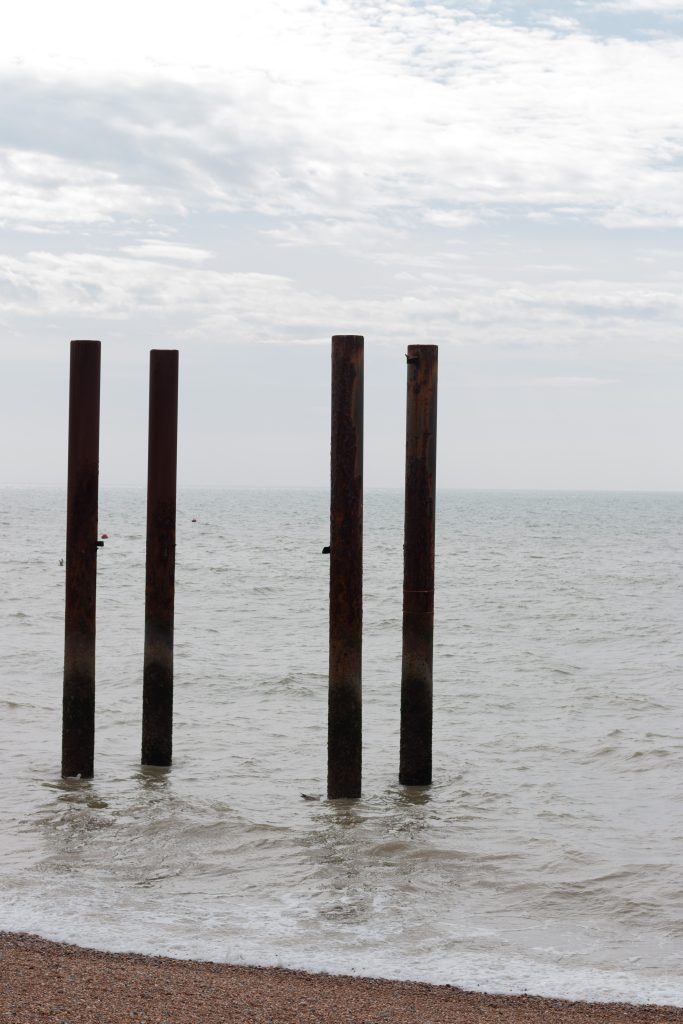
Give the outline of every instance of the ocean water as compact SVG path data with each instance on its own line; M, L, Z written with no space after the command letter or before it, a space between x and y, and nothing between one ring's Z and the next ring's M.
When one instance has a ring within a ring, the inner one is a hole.
M683 494L443 492L438 499L435 652L434 785L410 790L397 783L401 631L402 494L388 491L365 494L364 785L360 801L325 800L327 656L328 496L324 491L184 491L178 506L174 766L168 771L139 766L144 576L144 493L133 489L102 492L99 529L110 537L99 554L96 776L91 782L59 779L63 634L65 494L57 490L0 490L0 778L0 927L110 949L451 983L478 990L683 1004L683 536Z

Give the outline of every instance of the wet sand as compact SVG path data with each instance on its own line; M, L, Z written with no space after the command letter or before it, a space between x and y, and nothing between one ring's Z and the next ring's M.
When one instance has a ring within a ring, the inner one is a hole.
M221 1022L252 1024L428 1024L484 1024L506 1022L556 1024L608 1024L683 1023L683 1008L613 1004L593 1004L526 996L500 996L466 992L455 987L327 975L266 968L243 967L129 954L112 954L47 941L28 935L0 933L0 1021L15 1024L124 1024L217 1024Z

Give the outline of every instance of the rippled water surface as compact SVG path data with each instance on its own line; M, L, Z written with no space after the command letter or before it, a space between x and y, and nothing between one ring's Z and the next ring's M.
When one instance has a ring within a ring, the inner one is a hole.
M99 557L96 778L89 782L59 779L64 577L64 493L44 490L1 490L0 499L2 667L0 681L0 926L107 948L430 980L492 990L683 1004L683 745L681 734L683 703L683 495L442 492L438 503L434 786L410 790L397 785L403 496L398 492L370 492L365 507L364 790L361 801L325 801L325 778L328 560L319 554L329 538L325 492L187 491L179 496L176 634L175 763L170 771L139 767L144 578L144 494L112 490L101 495L100 530L110 536Z

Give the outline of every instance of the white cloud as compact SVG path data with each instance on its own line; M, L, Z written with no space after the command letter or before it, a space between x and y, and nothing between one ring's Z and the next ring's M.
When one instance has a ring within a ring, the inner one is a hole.
M683 2L680 0L602 0L598 4L599 7L609 10L625 12L633 11L638 12L650 12L666 14L670 13L683 12Z
M651 350L677 352L683 327L683 291L680 273L658 287L638 286L627 280L598 281L572 277L542 279L537 272L519 267L517 280L502 282L489 275L475 274L466 262L440 260L440 269L413 275L398 274L393 287L351 298L299 282L280 274L222 271L180 258L68 252L61 255L36 250L21 258L0 256L0 313L17 321L85 318L107 329L108 322L133 324L152 317L155 332L182 341L298 343L319 342L334 333L363 333L375 344L405 345L417 339L440 344L491 346L499 350L542 350L606 348L637 350L646 339ZM553 386L587 385L595 375L573 375Z
M175 242L161 241L154 239L147 239L140 241L133 245L122 246L120 250L123 254L147 260L167 260L194 263L203 263L211 258L212 254L206 250Z
M409 219L456 228L474 223L484 212L527 211L535 217L566 210L611 227L683 224L683 136L678 97L683 90L683 41L674 38L642 40L598 39L563 23L529 28L440 4L421 7L401 0L381 5L364 0L285 4L263 0L253 9L231 4L219 15L201 2L189 27L179 7L170 7L159 30L153 4L142 12L132 42L120 46L134 8L125 6L110 33L96 32L94 48L67 62L65 57L24 63L24 78L71 85L73 102L61 114L77 123L83 103L101 107L106 160L121 161L122 183L148 163L180 204L306 221L349 218L397 224ZM44 32L56 51L70 43L52 13ZM140 194L129 193L130 212L139 213ZM129 150L137 154L138 166L124 155ZM163 102L164 85L175 87ZM93 16L83 8L86 27ZM11 37L2 47L11 53Z
M162 209L180 212L183 207L179 198L148 191L140 186L125 182L113 171L87 166L46 153L0 148L0 223L22 230L77 224L86 225L112 221L116 218L142 217Z
M446 210L432 209L427 209L424 213L424 220L429 224L445 228L458 228L470 226L478 221L479 218L474 210L467 210L450 209Z
M22 364L34 359L51 368L64 356L59 339L92 336L107 342L109 381L118 375L125 398L149 341L178 344L187 368L195 358L208 375L237 363L244 351L208 352L205 346L247 342L245 366L287 366L288 352L249 350L249 344L320 345L333 333L363 333L372 347L423 341L444 345L444 387L493 380L510 391L471 395L472 434L508 400L504 436L513 444L515 409L622 408L625 420L633 414L633 394L644 380L673 394L667 439L681 435L673 369L680 366L683 329L683 267L677 242L683 221L683 41L668 26L681 4L623 0L618 9L661 13L655 36L652 17L595 18L607 5L523 5L506 0L463 3L402 0L238 0L229 4L122 0L110 13L79 0L63 5L27 0L13 10L0 38L1 89L0 217L5 232L0 263L0 353L12 393L22 394ZM447 401L441 406L453 432L441 450L462 451L462 432ZM600 428L578 421L590 452ZM491 462L500 461L501 430L491 435ZM203 383L188 421L203 414ZM301 365L321 367L321 353L309 353ZM617 433L630 468L634 449Z
M544 17L541 22L551 28L561 30L574 31L580 29L580 23L576 18L570 17L554 16Z

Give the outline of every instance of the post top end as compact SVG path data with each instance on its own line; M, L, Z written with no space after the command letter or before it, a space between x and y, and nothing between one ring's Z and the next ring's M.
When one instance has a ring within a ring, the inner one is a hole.
M407 346L407 358L416 357L422 354L428 357L435 357L438 353L438 345L430 344L413 344Z
M179 358L178 348L150 348L150 359L163 359L170 362L177 362Z

